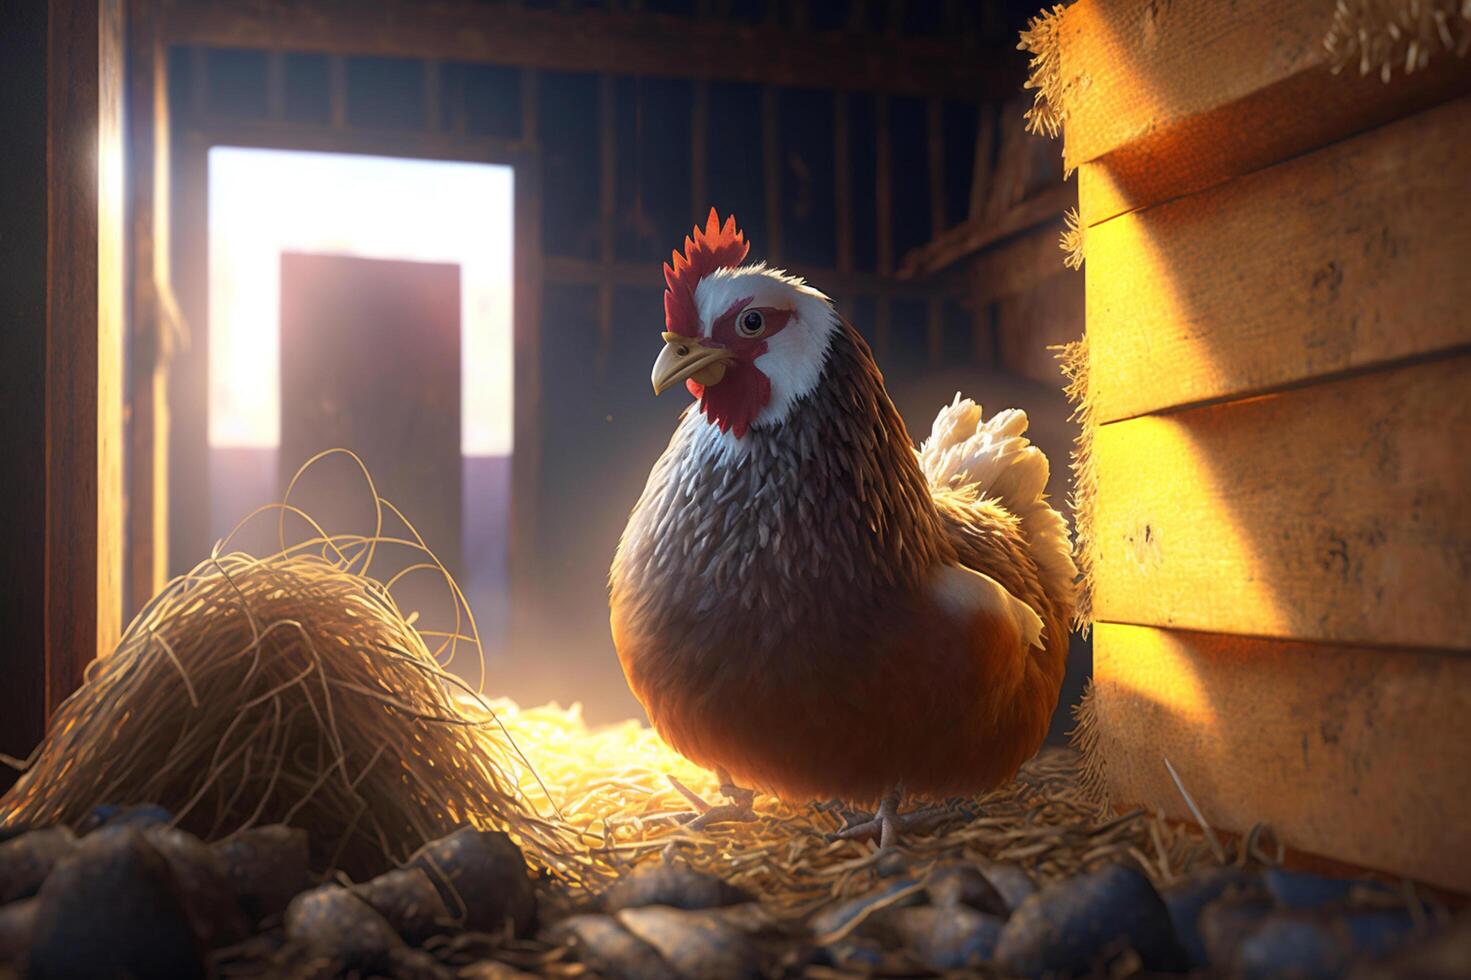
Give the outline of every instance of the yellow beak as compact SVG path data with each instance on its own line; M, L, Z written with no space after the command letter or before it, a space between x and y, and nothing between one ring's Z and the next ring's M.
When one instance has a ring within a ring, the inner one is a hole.
M662 336L666 345L654 363L651 380L656 397L666 389L691 378L703 385L708 386L719 383L724 377L731 355L724 349L706 346L701 339L687 337L671 332L665 332Z

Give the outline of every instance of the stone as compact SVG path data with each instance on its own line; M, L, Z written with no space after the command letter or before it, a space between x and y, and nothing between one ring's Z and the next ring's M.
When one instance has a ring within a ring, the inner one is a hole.
M716 876L697 871L682 862L662 862L636 869L622 878L604 893L602 899L604 910L613 913L628 908L656 905L692 910L729 906L752 901L750 894Z
M103 827L133 826L142 829L171 823L173 816L168 810L155 804L144 803L127 805L105 804L94 807L77 825L77 834L85 835Z
M1006 920L995 915L981 912L965 904L950 904L899 908L885 913L882 918L883 928L893 931L906 952L923 965L940 972L975 968L992 959Z
M1037 884L1027 871L1015 864L991 862L982 862L978 868L1006 903L1008 911L1013 911L1038 890Z
M77 846L76 838L69 828L61 826L26 831L0 845L0 905L35 895L58 861L71 854Z
M1236 953L1243 941L1256 930L1273 911L1274 907L1265 895L1236 895L1226 894L1207 904L1197 917L1197 930L1209 965L1216 972L1227 973L1232 969Z
M659 906L624 909L615 916L616 921L631 933L655 949L678 975L688 980L758 980L762 975L759 950L746 936L722 919L718 913L708 910L692 911Z
M338 885L323 885L299 894L288 905L284 918L286 938L309 957L329 960L338 970L385 973L389 971L396 952L404 947L403 941L385 919L349 890Z
M38 905L37 899L31 898L0 906L0 963L11 962L19 960L29 953L32 943Z
M425 872L420 867L391 871L363 883L352 886L351 891L382 916L409 943L417 945L444 929L451 922L451 916L441 896Z
M1405 942L1392 954L1361 962L1350 975L1351 980L1401 980L1406 977L1421 980L1460 980L1471 975L1471 909L1460 913L1454 918L1431 929L1428 936L1415 936L1413 941Z
M505 833L465 827L437 840L427 843L410 858L409 866L422 868L438 890L448 910L468 930L495 933L503 932L509 920L515 935L525 936L536 919L537 900L522 853Z
M186 909L202 947L208 951L238 942L250 933L250 925L238 901L225 861L216 851L192 835L163 825L149 824L143 832L145 837L167 861L183 893Z
M578 953L580 959L599 974L615 980L679 980L679 975L655 948L628 931L609 915L587 914L570 917L558 925L551 934L557 941L569 941Z
M925 898L922 882L913 878L901 878L886 883L867 893L826 907L813 916L809 924L811 932L819 943L827 943L843 937L855 930L874 913L887 908L921 904Z
M213 849L223 860L227 874L242 908L250 919L257 923L268 916L281 913L295 896L311 885L308 836L304 830L279 824L245 829L213 845Z
M138 829L126 826L98 831L84 838L72 853L60 861L39 891L29 969L33 980L82 976L201 977L205 974L203 953L186 910L185 898L168 862Z
M1343 975L1351 961L1351 948L1323 920L1288 913L1269 916L1240 943L1232 957L1232 975L1245 980L1273 980L1280 977L1290 977L1296 980L1333 980Z
M1268 892L1280 908L1291 909L1315 909L1347 903L1357 894L1371 892L1392 896L1397 893L1385 884L1364 879L1349 879L1335 878L1281 868L1267 868L1262 876Z
M1199 927L1200 914L1209 904L1228 892L1234 895L1263 894L1260 876L1241 868L1213 868L1193 874L1163 889L1161 895L1169 912L1178 942L1186 958L1186 965L1193 969L1204 968L1208 962L1205 946Z
M1009 915L1011 907L1005 898L985 874L976 866L965 864L948 864L935 866L925 877L925 889L931 902L937 905L964 905L979 911L1002 917Z
M1147 878L1133 866L1115 864L1046 886L1025 901L1012 913L995 948L995 962L1003 973L1030 977L1083 974L1128 950L1133 950L1147 970L1169 970L1177 967L1182 956L1177 948L1168 909Z

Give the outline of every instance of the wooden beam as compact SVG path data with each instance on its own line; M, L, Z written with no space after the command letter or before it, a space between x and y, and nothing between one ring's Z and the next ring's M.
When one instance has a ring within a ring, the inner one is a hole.
M1327 642L1471 649L1471 619L1466 618L1466 556L1471 553L1471 511L1466 506L1466 488L1471 485L1471 400L1465 396L1471 353L1464 353L1274 394L1101 425L1092 441L1098 481L1095 509L1095 617L1108 621Z
M1058 228L1043 226L1014 237L974 258L965 270L965 277L969 282L969 302L978 307L1031 289L1060 272L1072 272L1063 265L1063 254L1058 247Z
M838 270L844 273L852 272L853 265L851 160L849 98L847 93L839 92L835 94L834 113L834 177L836 254Z
M129 370L127 398L126 587L124 618L132 616L159 590L166 578L168 546L168 420L166 363L177 322L168 282L168 176L170 139L166 52L156 36L155 6L145 4L130 7L128 32L127 157L129 264L130 299L127 332Z
M439 132L443 126L443 79L442 62L432 59L428 59L423 62L426 129L430 132Z
M983 219L972 218L958 225L926 244L910 251L904 258L896 275L902 279L916 279L935 275L953 266L967 257L1005 239L1048 222L1056 223L1060 235L1062 214L1076 200L1077 188L1069 184L1059 184L1044 191L993 218ZM1060 252L1057 258L1059 267L1063 259Z
M663 289L658 263L617 261L606 263L594 260L549 256L542 261L545 280L550 283L593 285L601 287L628 286L638 288ZM879 293L905 299L928 300L936 295L934 283L901 283L873 273L845 272L834 269L804 267L797 271L816 287L833 296L841 308L846 297ZM959 290L948 290L956 296Z
M116 0L60 1L17 8L7 20L7 54L0 62L0 116L7 142L7 193L0 197L1 306L8 312L0 352L7 409L0 427L0 449L12 474L0 527L0 564L7 586L0 613L8 634L5 684L0 685L0 752L23 758L40 738L56 705L80 684L86 663L113 646L120 628L123 520L121 507L123 254L122 11ZM8 767L0 775L0 787L11 783Z
M996 106L984 104L978 108L978 115L973 168L969 199L968 218L975 219L983 217L992 178L992 164L996 135Z
M608 73L599 77L599 136L600 158L599 209L599 256L604 267L611 266L614 257L616 210L616 175L617 161L614 77ZM613 288L612 282L604 282L599 285L598 306L599 346L596 356L596 375L601 378L611 348Z
M778 266L783 260L783 253L781 179L782 175L777 90L769 86L763 89L761 103L762 147L765 199L765 212L768 242L765 250L768 261Z
M521 105L521 141L529 145L536 145L540 137L540 73L534 69L527 69L522 72Z
M890 102L885 96L877 96L876 101L876 159L875 166L876 254L877 267L880 274L889 276L893 271L893 237L892 174L892 149L890 135Z
M932 239L942 234L947 227L945 201L945 166L943 133L943 103L938 97L927 100L926 112L927 130L927 156L930 198L930 235Z
M170 43L454 60L555 70L736 81L770 85L980 98L999 97L1016 91L1022 80L1014 51L978 55L946 39L915 39L834 32L800 35L771 22L750 26L623 10L569 12L485 6L472 0L330 0L239 0L233 3L168 4L165 36Z
M1436 51L1427 67L1405 77L1398 65L1390 85L1350 64L1335 76L1323 38L1333 21L1333 0L1244 0L1240 3L1179 5L1163 18L1152 5L1131 0L1085 0L1067 9L1060 27L1058 56L1067 80L1086 79L1066 105L1065 158L1068 167L1090 166L1096 173L1079 205L1086 225L1093 225L1116 215L1207 187L1371 128L1471 90L1471 59Z
M1106 222L1087 231L1088 322L1093 368L1089 386L1096 418L1104 422L1193 403L1260 393L1312 379L1471 343L1471 282L1464 273L1471 248L1471 197L1466 192L1471 166L1471 97L1463 98L1202 192Z
M329 73L328 82L329 108L330 127L339 131L347 128L346 112L347 90L345 67L345 56L333 53L328 60Z
M691 210L692 220L698 221L711 205L707 192L708 107L709 85L706 80L697 80L694 84L691 125L691 150L690 161L691 189Z
M1117 808L1162 808L1168 816L1194 822L1163 763L1167 757L1212 827L1244 834L1261 821L1290 848L1425 881L1463 893L1471 892L1471 845L1464 818L1465 801L1471 798L1471 656L1409 649L1322 645L1097 623L1093 657L1093 721L1110 797Z

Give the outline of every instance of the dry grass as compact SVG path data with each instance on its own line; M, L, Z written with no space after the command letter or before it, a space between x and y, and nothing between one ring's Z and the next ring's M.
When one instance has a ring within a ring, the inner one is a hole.
M1359 75L1377 74L1387 84L1397 69L1406 74L1426 69L1433 54L1444 53L1463 58L1471 47L1471 0L1338 0L1330 29L1323 40L1335 74L1355 65Z

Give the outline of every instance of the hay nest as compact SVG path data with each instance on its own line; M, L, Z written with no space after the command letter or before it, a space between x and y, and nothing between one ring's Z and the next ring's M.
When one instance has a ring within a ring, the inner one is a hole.
M277 506L284 540L287 516L309 528L304 540L261 558L220 547L190 572L172 581L132 622L114 652L90 664L83 686L62 705L25 772L0 804L0 822L24 824L77 823L98 803L158 802L175 814L176 823L210 841L255 825L282 822L309 830L315 867L365 877L403 861L420 845L468 823L510 831L542 866L560 868L563 854L576 851L561 824L540 817L509 775L515 747L485 711L473 719L462 711L450 692L474 693L439 663L468 642L478 653L472 618L454 584L406 520L400 533L383 526L397 512L378 498L368 478L379 525L370 535L331 535L288 502ZM456 598L457 621L447 632L419 631L395 603L391 587L410 571L440 572ZM377 554L394 551L411 557L383 581L369 573Z

